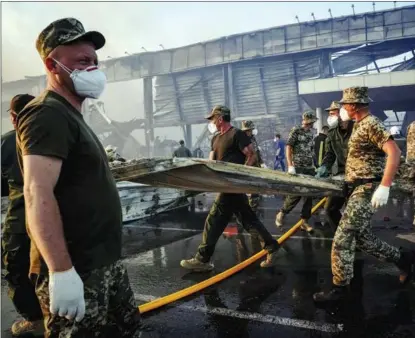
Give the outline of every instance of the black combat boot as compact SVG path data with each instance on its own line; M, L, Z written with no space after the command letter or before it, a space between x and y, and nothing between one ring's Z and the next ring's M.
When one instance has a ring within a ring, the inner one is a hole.
M400 248L401 252L400 257L398 262L396 264L398 268L399 268L401 272L399 276L399 280L401 284L405 284L406 282L410 280L413 275L413 273L415 262L415 252L413 251L405 251L401 249Z
M333 285L332 289L331 290L327 292L322 291L324 292L315 293L313 296L314 301L317 302L321 302L340 301L345 300L349 298L350 294L350 287L349 285L343 286L339 286Z

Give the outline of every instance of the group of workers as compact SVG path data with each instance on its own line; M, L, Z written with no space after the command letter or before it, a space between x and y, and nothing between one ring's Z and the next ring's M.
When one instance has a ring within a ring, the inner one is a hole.
M320 157L318 169L313 158L313 137L312 128L317 119L314 111L305 111L302 116L302 124L291 129L285 148L288 170L288 174L300 174L318 177L326 177L332 174L343 177L345 189L343 197L329 197L326 203L327 221L335 231L331 254L331 262L333 278L331 291L313 294L314 301L319 302L347 299L350 295L350 286L353 276L353 265L356 250L360 250L379 258L395 264L400 271L399 282L405 284L410 277L415 264L415 252L391 246L374 235L371 229L371 219L376 209L387 204L392 183L401 161L401 151L390 132L385 128L381 121L370 112L370 99L367 87L352 87L344 90L342 99L326 109L329 114L327 121L330 128L324 141L324 156ZM236 217L239 225L260 239L262 247L268 252L267 259L260 263L261 267L269 267L277 264L276 253L279 246L259 219L255 211L255 203L250 202L246 194L233 194L219 193L216 198L206 220L201 243L194 257L180 262L181 266L192 271L210 271L214 267L211 259L217 242L232 216ZM255 137L251 130L255 130L251 121L244 121L241 130L231 125L231 112L226 106L215 106L207 118L211 125L210 129L215 133L212 139L209 159L253 166L261 165L261 159ZM283 225L285 216L301 201L301 196L287 196L282 207L277 214L275 222L278 227ZM307 222L311 215L312 199L305 196L301 214L301 228L310 233L313 229ZM408 150L407 162L415 165L413 153L414 141ZM415 121L408 128L408 135L414 135ZM281 149L276 156L276 162L281 162ZM280 143L280 135L276 135L275 142ZM332 170L336 162L336 171ZM346 209L341 213L344 205Z
M42 334L46 337L131 337L140 331L141 319L127 273L121 261L122 215L120 200L108 159L124 160L113 156L115 149L104 149L100 141L81 116L82 104L87 97L97 99L104 90L106 78L99 68L96 51L105 45L105 37L97 31L86 32L81 22L73 18L64 18L51 23L37 36L36 47L47 71L47 87L37 98L26 94L16 95L11 101L10 116L15 130L2 137L2 175L8 188L1 192L10 199L2 235L2 256L11 299L23 319L15 322L11 329L13 335ZM394 263L401 271L401 283L406 280L414 264L414 253L393 247L375 237L370 230L370 222L374 209L387 203L390 188L399 163L400 151L393 138L377 118L370 114L367 87L355 87L344 90L342 100L329 108L329 123L331 127L327 137L327 151L317 171L319 177L327 176L336 160L339 172L344 174L348 189L344 198L329 198L331 222L337 226L332 249L333 290L329 293L319 293L314 296L316 301L346 297L352 276L355 247ZM219 193L205 221L202 241L194 257L180 262L182 267L195 271L210 271L214 267L211 261L217 241L234 215L242 228L259 238L268 255L260 266L264 268L276 265L279 245L256 215L258 195ZM231 125L231 110L224 106L215 106L207 118L214 133L209 159L251 166L264 166L255 137L256 130L251 121L245 121L241 130ZM292 128L285 148L279 147L278 162L286 155L289 174L316 175L311 151L313 139L311 129L316 120L314 112L308 111L303 114L303 125ZM287 197L276 217L276 225L282 225L285 216L299 201L301 197ZM309 220L312 200L306 198L301 214L304 230L310 231ZM182 145L174 154L178 157L189 156L191 152ZM346 208L343 217L339 211L346 201ZM408 149L408 153L414 154L415 149Z

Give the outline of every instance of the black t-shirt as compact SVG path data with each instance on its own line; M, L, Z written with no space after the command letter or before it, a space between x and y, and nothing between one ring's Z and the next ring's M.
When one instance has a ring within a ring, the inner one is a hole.
M18 116L17 135L19 161L22 168L22 155L39 155L58 158L62 160L61 172L54 191L63 224L64 235L73 264L78 272L85 272L111 264L121 258L122 213L120 199L114 178L110 170L105 150L97 137L84 120L82 115L72 105L59 95L51 91L47 91L32 101ZM34 242L32 240L31 265L31 273L47 273L47 268Z
M23 180L17 157L16 146L16 131L12 130L2 136L1 145L1 165L2 187L2 196L5 195L9 197L9 205L4 224L4 230L17 234L22 234L26 233L25 220L25 208L23 190Z
M212 139L211 145L211 149L215 154L215 160L233 163L238 164L245 164L246 157L243 153L242 150L246 147L251 144L251 139L242 131L232 126L228 131L223 134L219 134L215 135Z

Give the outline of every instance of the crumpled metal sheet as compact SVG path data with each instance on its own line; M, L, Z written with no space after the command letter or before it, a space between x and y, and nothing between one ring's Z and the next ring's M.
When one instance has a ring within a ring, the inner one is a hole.
M313 177L301 175L292 175L282 172L264 168L259 168L218 161L211 161L203 159L159 158L149 158L147 159L132 160L122 164L111 165L112 171L116 181L128 181L163 187L167 187L191 191L204 192L243 193L255 193L269 195L277 194L282 195L307 196L315 197L328 196L341 196L343 192L343 182L331 179ZM415 185L414 180L398 177L392 188L393 193L413 194Z
M135 160L122 164L112 165L112 172L117 181L124 180L156 186L160 186L193 191L208 192L239 193L280 194L284 195L321 196L342 195L341 182L337 182L300 175L289 175L285 173L268 169L252 167L230 163L200 159L188 159L152 158Z

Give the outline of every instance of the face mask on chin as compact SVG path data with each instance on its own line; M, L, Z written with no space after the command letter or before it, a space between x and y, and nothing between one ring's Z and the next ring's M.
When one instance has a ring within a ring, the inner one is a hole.
M339 122L339 118L338 116L334 116L332 115L327 118L327 123L330 128L333 128L338 126Z
M347 111L343 106L340 110L340 116L341 120L345 122L346 121L350 121L351 119Z
M76 69L72 71L67 67L58 61L54 59L54 61L62 67L70 76L74 85L75 92L81 97L89 98L98 99L104 90L106 85L107 80L105 73L100 70L95 66L90 66L83 70Z

